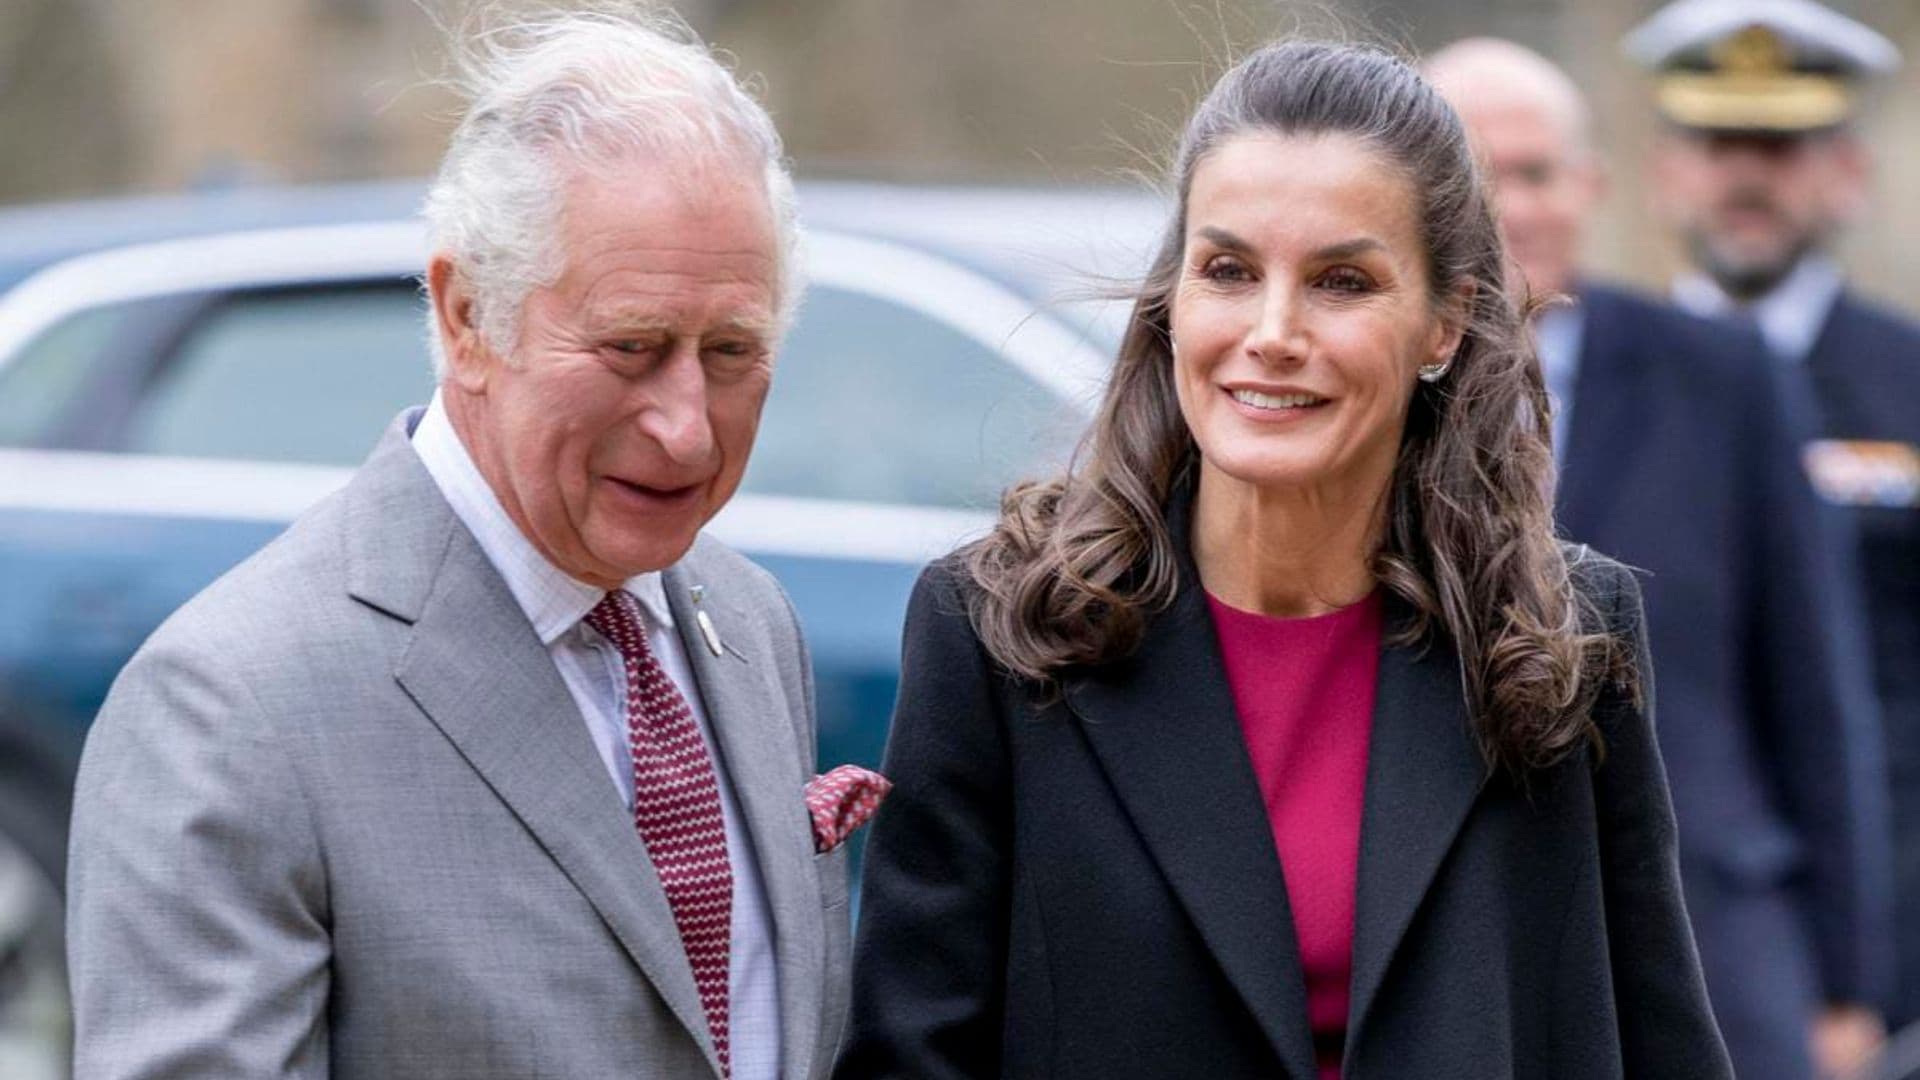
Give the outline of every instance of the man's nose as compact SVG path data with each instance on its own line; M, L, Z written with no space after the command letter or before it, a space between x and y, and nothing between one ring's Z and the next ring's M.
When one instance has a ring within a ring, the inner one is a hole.
M675 348L648 381L649 401L638 418L642 431L662 448L671 461L681 465L694 466L703 464L711 458L714 448L713 433L709 419L706 375L696 343L686 343Z

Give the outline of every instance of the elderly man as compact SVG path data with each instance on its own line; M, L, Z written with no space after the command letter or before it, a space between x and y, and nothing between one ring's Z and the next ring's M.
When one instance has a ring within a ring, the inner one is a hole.
M1865 300L1846 284L1832 250L1842 230L1866 211L1871 151L1854 127L1871 83L1901 62L1895 46L1870 28L1808 0L1769 0L1746 5L1674 4L1655 15L1627 40L1631 54L1656 72L1656 100L1668 127L1656 155L1656 203L1684 243L1694 268L1674 282L1674 298L1683 308L1757 324L1778 364L1804 374L1812 386L1819 426L1805 454L1816 488L1857 527L1878 694L1884 717L1893 796L1895 931L1890 950L1898 967L1888 1018L1898 1026L1920 1021L1920 325Z
M1797 462L1805 408L1785 374L1758 361L1758 339L1583 277L1576 268L1582 234L1602 192L1603 177L1588 138L1586 105L1569 79L1541 57L1511 43L1484 39L1458 43L1431 58L1428 74L1458 109L1487 160L1509 249L1533 295L1572 297L1537 314L1535 326L1544 372L1556 406L1556 447L1563 447L1559 515L1569 535L1649 572L1643 585L1659 694L1660 734L1672 781L1687 896L1712 999L1739 1076L1810 1077L1809 1030L1874 1034L1871 1003L1880 986L1874 951L1886 930L1884 782L1864 648L1852 635L1857 602L1843 573L1845 542L1822 512Z
M128 665L92 731L79 777L72 849L70 947L77 1011L78 1077L813 1077L826 1073L843 1023L848 936L844 850L809 824L814 730L806 652L792 610L767 574L697 533L736 489L752 445L779 332L797 294L791 188L771 121L700 45L636 19L560 15L482 39L471 100L428 199L433 246L427 277L441 383L430 406L399 418L349 485L171 618Z

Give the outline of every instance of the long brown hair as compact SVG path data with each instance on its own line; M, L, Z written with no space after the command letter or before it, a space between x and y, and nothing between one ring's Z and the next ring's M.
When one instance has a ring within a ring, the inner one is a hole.
M1595 736L1591 704L1608 680L1638 693L1632 650L1604 629L1553 532L1548 403L1520 308L1505 287L1505 258L1483 183L1457 115L1410 66L1375 48L1309 42L1269 44L1239 63L1216 84L1186 125L1170 174L1177 207L1141 290L1097 415L1066 475L1009 490L995 531L966 551L973 627L992 656L1009 671L1040 683L1124 656L1138 644L1150 615L1173 601L1187 538L1170 536L1164 512L1169 496L1197 462L1198 451L1175 397L1169 331L1170 303L1182 263L1187 195L1196 165L1228 139L1251 133L1356 136L1402 170L1417 198L1432 303L1463 282L1473 285L1463 340L1442 383L1420 386L1411 403L1390 489L1385 538L1373 561L1375 576L1412 614L1395 635L1405 645L1443 639L1456 652L1480 744L1490 764L1520 771L1548 765Z

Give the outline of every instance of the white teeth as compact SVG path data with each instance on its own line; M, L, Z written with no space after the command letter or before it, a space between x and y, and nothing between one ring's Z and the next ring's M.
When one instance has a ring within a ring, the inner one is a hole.
M1308 407L1322 403L1325 399L1312 394L1300 393L1273 395L1243 389L1232 391L1232 395L1236 400L1255 408L1277 410L1282 409Z

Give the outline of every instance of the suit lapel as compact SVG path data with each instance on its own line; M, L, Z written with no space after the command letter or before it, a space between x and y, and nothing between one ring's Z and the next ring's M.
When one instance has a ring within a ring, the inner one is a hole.
M1626 338L1632 322L1615 311L1613 298L1600 288L1583 292L1581 341L1568 442L1562 465L1558 501L1562 534L1584 540L1594 539L1609 519L1630 470L1626 460L1638 450L1650 397L1642 384L1644 372L1637 351Z
M1189 557L1183 561L1179 591L1171 607L1153 617L1141 647L1132 658L1066 682L1066 698L1125 809L1209 948L1293 1078L1311 1080L1316 1074L1306 1006L1305 985L1285 882L1260 791L1246 749L1202 588ZM1187 496L1180 495L1169 508L1169 523L1183 552L1187 542Z
M398 423L346 495L351 501L345 533L352 595L413 626L396 661L395 676L404 689L581 892L717 1067L697 991L663 889L578 712L544 646L479 546L459 522L406 442L406 429Z
M663 575L663 582L685 652L689 657L731 791L743 816L773 921L780 1001L783 1075L798 1080L809 1075L820 1036L820 978L825 966L825 929L820 892L812 863L812 827L804 804L805 777L801 762L812 758L802 752L773 658L751 651L765 637L745 632L763 616L738 606L725 581L703 581L698 560L692 556ZM696 619L704 609L723 642L724 654L716 657ZM702 601L696 609L690 590L702 586Z
M1348 1045L1355 1046L1389 965L1440 865L1489 775L1469 727L1455 653L1449 648L1437 645L1427 648L1383 646L1368 759L1358 869Z

